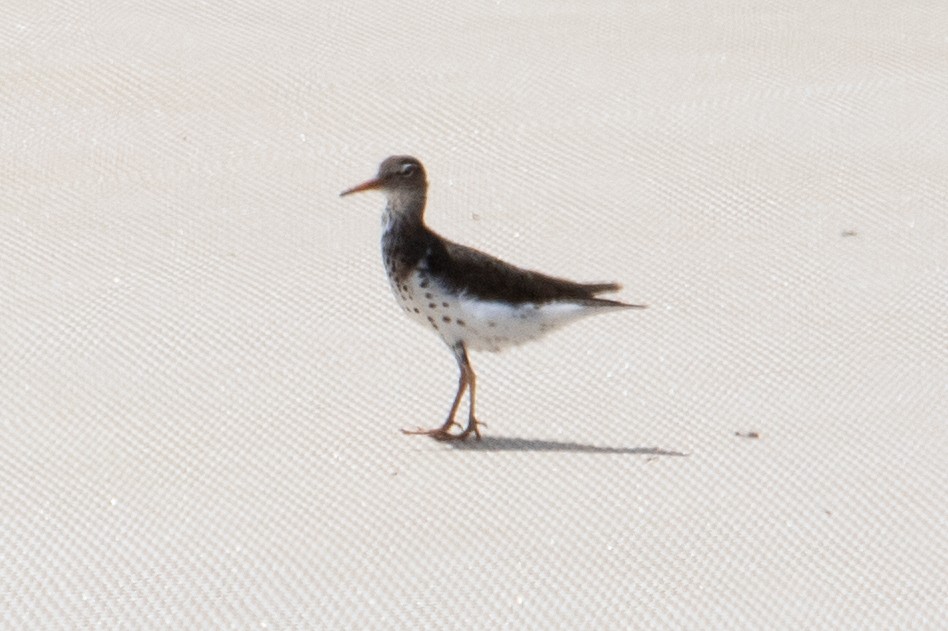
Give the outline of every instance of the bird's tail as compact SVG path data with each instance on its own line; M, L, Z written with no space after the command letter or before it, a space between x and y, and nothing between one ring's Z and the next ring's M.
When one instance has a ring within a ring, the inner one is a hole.
M622 286L617 283L583 283L582 286L591 296L601 293L614 292L621 290Z
M616 292L620 290L622 286L617 283L590 283L583 285L584 289L588 291L589 296L586 303L591 306L633 308L636 309L642 309L647 308L647 305L641 304L632 304L610 299L602 298L595 296L598 294Z

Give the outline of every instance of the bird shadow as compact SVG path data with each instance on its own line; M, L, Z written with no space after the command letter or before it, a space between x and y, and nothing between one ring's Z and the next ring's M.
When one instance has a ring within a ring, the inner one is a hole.
M543 440L498 436L485 436L481 440L453 441L448 444L455 449L462 451L509 451L532 452L565 452L657 456L674 456L681 457L690 455L685 453L653 447L619 447L599 446L590 444L567 441Z

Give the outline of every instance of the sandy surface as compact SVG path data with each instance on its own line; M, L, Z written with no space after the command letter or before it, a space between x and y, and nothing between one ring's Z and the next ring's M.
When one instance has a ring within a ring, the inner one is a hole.
M0 402L0 626L7 628L913 628L948 628L948 6L942 1L637 3L499 2L449 8L445 3L262 2L44 3L13 1L0 8ZM487 435L482 444L453 447L399 434L400 427L440 424L457 383L454 361L438 339L402 316L389 293L378 254L379 195L337 198L391 153L414 153L426 163L431 180L429 223L444 234L527 266L582 280L620 280L625 299L649 303L650 310L588 319L535 344L500 355L473 355Z

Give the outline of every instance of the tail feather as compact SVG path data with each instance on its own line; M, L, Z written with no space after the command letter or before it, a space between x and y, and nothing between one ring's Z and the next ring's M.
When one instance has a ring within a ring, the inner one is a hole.
M588 291L590 295L595 295L601 293L621 291L622 286L618 283L584 283L583 285L584 289Z
M639 304L630 304L615 300L597 297L595 294L620 291L622 286L617 283L590 283L582 285L589 293L589 297L585 303L591 306L604 307L616 307L640 309L647 308L647 305Z
M644 309L648 307L648 305L642 304L635 304L625 303L620 301L601 298L590 298L584 302L589 306L602 307L629 308L638 309Z

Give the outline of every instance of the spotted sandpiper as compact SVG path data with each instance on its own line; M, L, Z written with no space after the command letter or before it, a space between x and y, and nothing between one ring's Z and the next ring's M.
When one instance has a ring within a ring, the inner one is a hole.
M376 177L343 192L341 196L374 189L381 190L388 198L382 217L382 255L393 293L401 308L413 319L435 331L453 352L460 370L458 387L447 418L441 426L431 429L401 430L407 434L427 435L440 440L465 440L472 434L480 440L479 423L475 415L476 377L468 358L468 350L498 351L537 338L550 331L587 315L622 309L646 307L598 297L601 293L618 291L621 286L615 283L578 283L517 267L472 248L449 241L427 227L424 220L428 182L424 168L419 160L409 156L392 156L382 162ZM470 388L468 423L460 433L451 433L452 427L460 427L455 419L464 391Z

